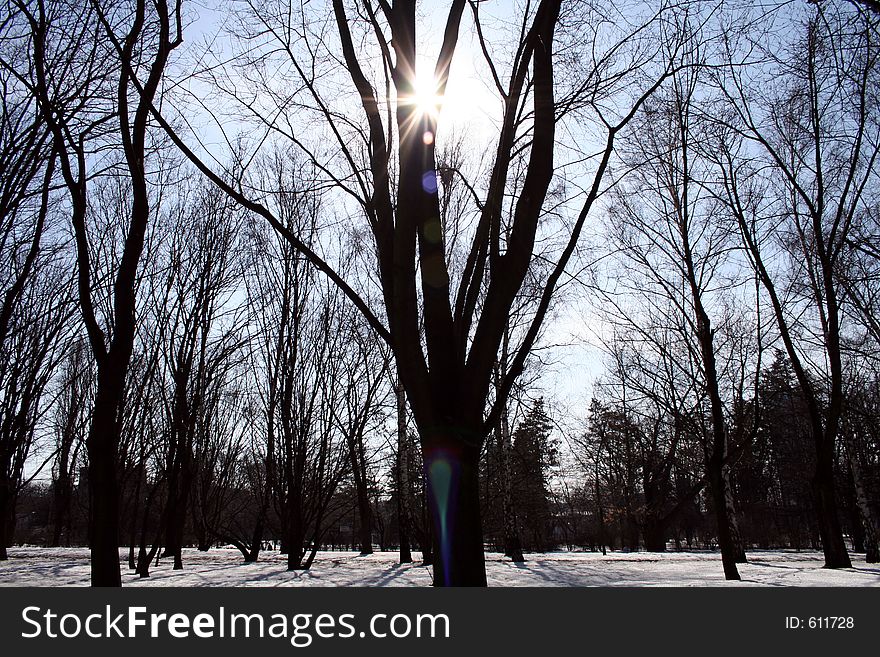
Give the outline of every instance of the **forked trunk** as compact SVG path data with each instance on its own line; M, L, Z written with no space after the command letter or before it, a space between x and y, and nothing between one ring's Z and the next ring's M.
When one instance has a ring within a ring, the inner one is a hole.
M146 578L150 575L149 571L152 560L157 554L160 547L160 543L157 538L154 542L149 551L147 551L145 545L142 544L139 549L137 563L136 572L140 578Z
M262 546L262 540L264 528L264 516L265 510L261 509L260 515L255 525L251 540L250 547L242 550L244 557L245 563L254 563L258 561L259 556Z

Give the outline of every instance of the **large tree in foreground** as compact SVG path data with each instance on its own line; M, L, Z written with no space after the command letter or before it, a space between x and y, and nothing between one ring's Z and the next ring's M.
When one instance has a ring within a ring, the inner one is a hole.
M333 2L322 8L281 2L247 3L236 30L244 47L228 75L211 66L212 83L238 105L240 118L251 119L266 137L237 143L239 148L280 140L290 142L314 163L319 185L339 192L334 207L344 225L364 217L372 261L365 280L345 279L333 262L333 250L307 244L262 202L270 190L249 188L242 177L216 171L156 112L175 142L209 177L246 208L262 216L348 296L392 349L420 437L433 525L435 585L486 585L477 467L480 452L537 337L555 290L575 251L582 229L602 190L616 138L673 67L677 46L661 39L662 12L635 26L623 13L615 13L616 27L586 3L545 0L525 8L516 27L484 25L479 2L450 2L428 97L416 73L422 39L415 0ZM441 200L451 177L469 175L460 167L445 167L438 157L443 105L466 8L478 47L477 63L501 107L482 174L468 181L473 203L442 222ZM542 270L529 308L531 318L518 336L498 385L492 379L509 314L526 279ZM563 124L580 136L570 140L566 160L582 167L556 167L558 126ZM382 312L369 304L370 284L379 290ZM328 32L323 11L331 10L335 28ZM557 72L566 66L564 85ZM239 157L237 171L249 162ZM565 57L554 54L557 43Z

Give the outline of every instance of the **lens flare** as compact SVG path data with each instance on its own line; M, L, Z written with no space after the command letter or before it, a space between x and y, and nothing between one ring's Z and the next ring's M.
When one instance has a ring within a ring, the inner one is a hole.
M453 472L452 466L448 459L439 456L433 460L429 466L429 479L437 509L440 530L439 543L441 551L442 563L446 566L443 571L445 585L449 585L451 581L451 574L448 567L451 562L451 542L449 522Z
M424 191L428 194L436 194L438 190L438 185L435 170L431 170L424 173L422 177L422 186Z

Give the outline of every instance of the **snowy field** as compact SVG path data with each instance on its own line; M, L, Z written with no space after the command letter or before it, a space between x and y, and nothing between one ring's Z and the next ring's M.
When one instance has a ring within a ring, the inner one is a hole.
M742 582L725 583L719 554L687 552L658 554L654 553L554 553L526 555L526 564L514 564L499 554L487 553L488 580L491 586L702 586L725 585L778 586L880 586L880 564L865 564L863 555L853 555L854 568L834 571L822 569L822 553L785 551L753 551L748 554L750 563L739 565ZM258 564L243 564L240 553L233 549L215 549L205 553L190 548L183 553L184 571L172 571L171 559L163 559L158 567L153 565L150 578L140 579L126 568L127 550L122 550L123 586L430 586L430 570L418 563L399 565L395 551L366 556L348 552L319 552L309 572L287 572L285 557L276 552L262 553ZM89 554L86 548L52 548L14 547L9 549L9 560L0 564L0 586L86 586L89 581Z

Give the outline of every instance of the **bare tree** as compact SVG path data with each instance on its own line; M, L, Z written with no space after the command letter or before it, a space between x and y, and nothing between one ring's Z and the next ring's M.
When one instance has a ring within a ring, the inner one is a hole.
M390 354L369 326L365 326L362 317L342 308L336 330L341 339L340 350L333 356L341 361L333 384L341 390L340 408L331 410L348 445L350 466L356 494L357 502L361 554L372 554L373 512L370 497L372 476L371 470L375 467L376 442L369 439L371 435L375 436L385 419L383 408L390 393L388 369Z
M56 408L57 418L57 452L52 469L53 509L53 530L50 547L61 546L63 535L65 545L70 546L72 525L72 508L74 484L80 459L80 451L84 444L88 423L88 406L90 402L92 375L90 371L92 364L88 356L88 346L83 340L76 340L62 365L61 390Z
M0 33L0 47L4 55L0 59L0 170L3 174L0 180L0 246L3 264L2 295L0 310L0 349L5 342L13 314L33 269L40 250L50 208L50 187L54 172L55 158L48 147L49 135L33 98L16 78L16 61L7 61L7 57L15 53L4 52L16 44L15 23L11 20Z
M696 97L703 91L704 46L693 43L689 55L693 65L673 76L668 93L654 97L638 125L639 138L628 145L626 159L634 169L629 180L618 188L613 209L616 221L615 240L624 256L643 277L634 286L635 292L654 308L668 304L669 312L681 314L677 322L674 318L665 325L681 326L684 341L694 345L693 362L698 386L708 402L709 425L705 434L706 471L712 496L726 580L739 578L736 562L745 560L733 506L729 470L729 419L732 405L725 402L721 374L724 369L716 324L726 322L722 296L738 282L724 279L732 268L732 249L727 222L718 221L721 205L701 189L700 181L706 177L707 165L697 146L702 140ZM620 270L626 278L629 267Z
M39 0L19 0L14 4L29 28L25 42L29 54L29 69L20 76L36 99L49 130L63 180L70 197L71 222L74 229L77 255L79 304L91 348L97 363L97 382L88 438L92 585L115 586L121 585L118 554L119 492L116 469L120 431L119 420L124 385L135 338L135 281L151 210L145 161L149 145L148 129L151 103L156 99L170 52L181 42L180 4L169 10L167 3L151 3L141 0L122 5L102 6L98 1L85 4ZM131 195L124 240L124 249L112 277L112 313L102 321L96 313L93 253L87 222L89 203L88 185L100 145L111 145L124 155L120 173L131 181ZM138 73L145 74L145 83L136 86L134 82ZM115 121L118 131L108 127Z
M4 390L0 413L0 559L5 559L15 518L15 503L24 473L24 461L33 445L36 419L43 413L42 396L48 381L49 371L58 358L53 340L57 340L64 327L65 299L64 284L56 268L56 246L47 244L44 235L48 230L54 203L51 190L55 159L48 146L49 136L35 101L17 75L25 64L17 47L20 37L20 22L9 19L0 28L0 272L0 358L0 386Z
M731 118L721 111L717 113L728 132L718 137L719 177L723 179L723 196L736 217L743 242L770 301L780 335L806 401L816 453L816 469L811 484L827 568L851 566L838 517L834 475L834 454L838 443L843 401L842 314L843 291L836 276L837 264L847 244L855 219L871 202L876 160L880 147L880 124L876 108L878 40L876 16L850 7L820 3L811 8L803 26L787 47L759 48L763 70L773 77L749 79L747 71L756 72L740 55L741 44L732 39L727 57L730 65L717 80ZM789 273L772 266L777 254L788 255ZM771 175L758 185L754 175L769 168ZM817 348L825 363L817 363L811 352Z
M352 450L365 426L357 426L370 418L361 409L350 408L354 416L341 416L343 394L339 384L342 379L343 341L350 339L337 325L340 301L299 252L261 224L253 225L247 283L249 303L253 313L252 357L261 414L257 425L265 438L259 450L263 455L263 491L257 529L261 534L271 503L277 515L283 550L287 550L289 570L309 568L321 535L326 529L327 514L336 488L349 470ZM313 244L317 238L321 209L321 196L302 186L301 171L278 153L265 165L264 172L274 186L273 205L286 226ZM261 540L255 531L253 542L255 549Z
M173 556L175 569L182 568L182 546L191 493L197 472L195 456L207 402L216 393L215 386L226 381L241 344L235 317L237 310L230 298L237 288L242 270L236 256L236 225L229 199L215 188L202 185L178 197L179 210L168 229L171 233L167 265L168 278L164 286L172 292L162 303L164 345L162 349L168 390L164 396L168 427L165 455L167 492L165 515L165 556Z
M267 5L247 2L238 25L245 47L234 77L215 75L212 82L240 103L237 107L273 140L286 140L307 154L326 185L336 189L347 214L365 217L374 248L373 280L379 285L386 323L333 264L301 236L291 231L251 188L229 182L200 159L166 120L159 119L177 144L206 175L249 210L263 217L315 267L327 275L365 316L374 330L390 345L420 434L434 527L435 585L486 585L478 493L478 462L484 438L494 427L508 395L533 346L558 283L566 269L600 191L617 135L676 64L651 45L649 34L664 14L639 25L617 12L620 28L610 44L605 38L609 22L585 5L572 6L568 49L582 47L585 30L592 35L581 59L569 56L576 79L557 99L559 62L553 59L561 0L544 0L524 12L513 39L512 55L503 74L483 31L479 3L452 0L433 77L437 101L416 102L418 45L416 2L357 2L355 21L341 0L331 2L338 40L318 28L321 8L286 6L280 12ZM469 6L487 70L503 109L487 182L475 194L477 211L467 230L465 267L455 283L450 274L437 177L438 107L447 87L464 11ZM539 228L561 204L547 196L554 179L556 123L564 117L603 126L596 155L577 160L591 162L585 189L579 187L564 213L563 236L531 310L532 319L519 344L512 348L507 369L488 408L494 370L509 311L532 265ZM351 94L339 95L339 83L323 88L324 62L343 61ZM296 117L315 122L332 145L309 143L294 129ZM298 99L292 103L277 92L282 69ZM261 74L268 60L278 64L271 81ZM251 102L250 92L278 106L264 111L265 102ZM343 110L353 102L359 107L359 119ZM304 31L293 30L291 21L308 26ZM278 109L284 118L268 118ZM512 175L521 164L522 177Z
M19 298L21 302L10 318L8 335L0 356L0 388L3 392L0 408L0 561L7 558L6 549L14 531L16 501L23 486L37 476L53 455L32 466L33 472L26 471L25 466L38 437L37 429L50 407L48 386L55 368L63 358L65 349L64 338L69 325L70 311L70 283L58 261L44 256L36 264L33 279L24 287Z

